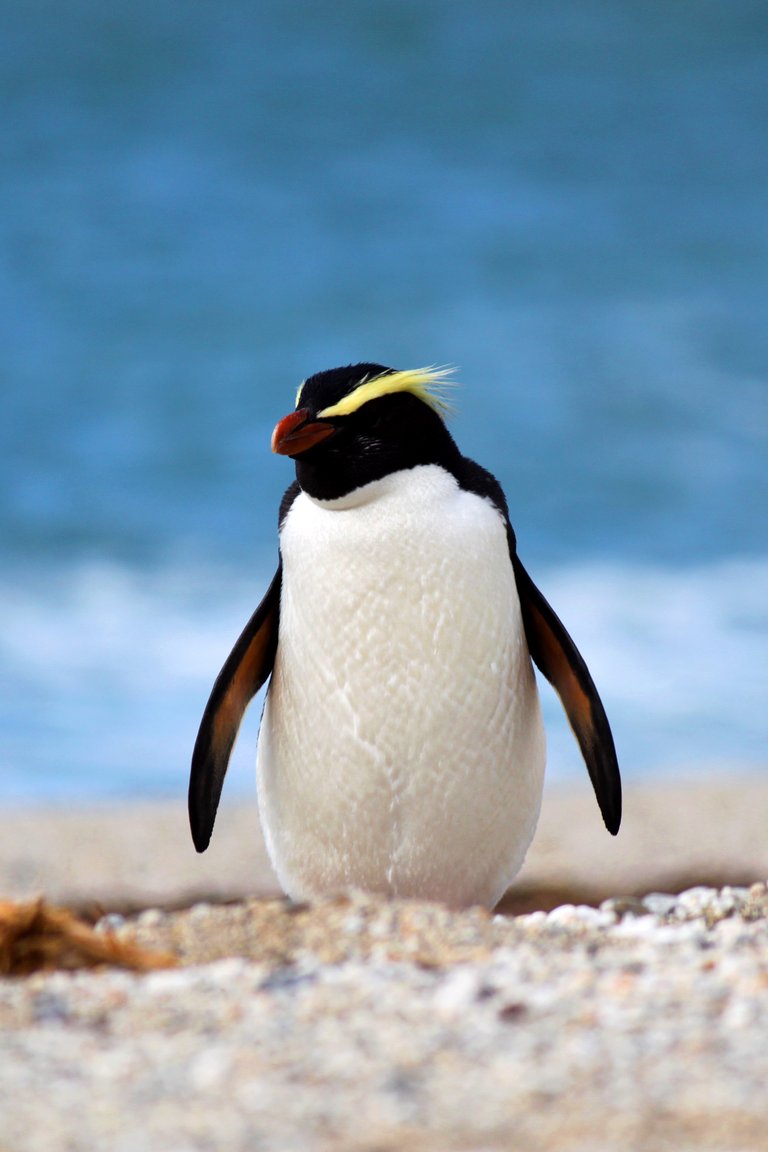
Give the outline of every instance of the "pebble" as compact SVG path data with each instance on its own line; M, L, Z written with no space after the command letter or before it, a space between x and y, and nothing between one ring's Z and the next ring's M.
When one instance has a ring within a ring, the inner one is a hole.
M105 925L146 945L176 950L183 967L140 975L120 971L38 974L25 980L0 980L0 1146L4 1152L115 1149L251 1152L416 1149L420 1152L518 1147L577 1152L593 1147L630 1147L636 1152L668 1148L753 1152L768 1148L768 885L745 888L693 888L676 896L657 892L634 902L608 901L598 909L570 905L517 918L360 896L299 907L278 900L223 907L202 904L182 913L149 912Z
M126 917L118 913L109 913L101 918L96 926L96 930L103 933L117 932L125 927L127 922Z

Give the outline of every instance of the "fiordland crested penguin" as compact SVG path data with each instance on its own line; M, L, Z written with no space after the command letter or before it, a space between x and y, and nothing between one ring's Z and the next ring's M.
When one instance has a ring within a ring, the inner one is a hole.
M586 763L606 827L615 835L621 820L621 783L611 731L594 683L571 638L521 563L501 486L489 472L461 454L445 424L447 372L433 369L402 371L367 363L316 373L300 386L294 411L279 421L272 436L272 451L295 459L296 479L284 494L279 513L279 563L275 577L220 672L203 715L193 755L189 792L191 832L198 852L208 847L232 747L248 702L271 675L258 738L257 775L260 817L268 851L280 882L292 898L303 899L353 888L391 895L441 900L455 906L496 904L523 862L538 819L545 762L545 739L532 660L558 692Z

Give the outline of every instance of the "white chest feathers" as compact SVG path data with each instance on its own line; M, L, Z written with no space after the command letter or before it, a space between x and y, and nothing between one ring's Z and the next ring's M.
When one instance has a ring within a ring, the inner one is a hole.
M283 576L277 656L260 730L257 763L260 811L269 853L287 893L299 899L353 887L395 895L439 899L455 905L496 903L522 863L538 818L545 758L545 743L534 676L524 634L503 519L490 502L460 489L454 479L438 466L425 466L387 476L336 502L318 502L301 493L290 508L281 533Z

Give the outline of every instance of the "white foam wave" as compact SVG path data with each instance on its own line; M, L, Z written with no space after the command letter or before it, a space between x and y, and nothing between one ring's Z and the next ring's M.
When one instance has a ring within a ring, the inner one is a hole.
M88 564L50 577L10 575L0 581L0 716L4 738L0 752L0 798L29 800L168 792L183 795L196 728L215 674L270 578L267 569L257 575L180 567L147 574L108 564ZM714 764L738 767L768 764L768 710L765 691L768 662L768 558L725 562L681 570L594 565L533 573L538 583L574 636L600 688L614 731L623 768L628 774ZM552 775L581 773L580 758L552 692L544 690ZM228 789L252 788L252 764L260 705L251 712L234 758Z
M621 761L632 772L707 765L739 767L768 764L768 560L727 560L701 567L672 570L613 566L571 568L549 574L541 585L572 633L588 663L606 704ZM548 717L555 768L573 760L563 745L559 709Z

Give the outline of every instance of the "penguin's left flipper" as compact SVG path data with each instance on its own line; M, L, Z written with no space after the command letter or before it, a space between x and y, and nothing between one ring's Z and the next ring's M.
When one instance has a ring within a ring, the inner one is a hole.
M282 569L279 567L264 597L237 641L216 680L202 718L193 753L188 796L189 817L193 841L198 852L203 852L209 844L232 748L247 706L272 672L277 647Z
M533 661L559 695L574 733L582 751L606 828L614 835L618 832L621 821L622 801L620 774L612 735L604 708L584 660L558 617L531 579L514 552L513 563L527 643Z

